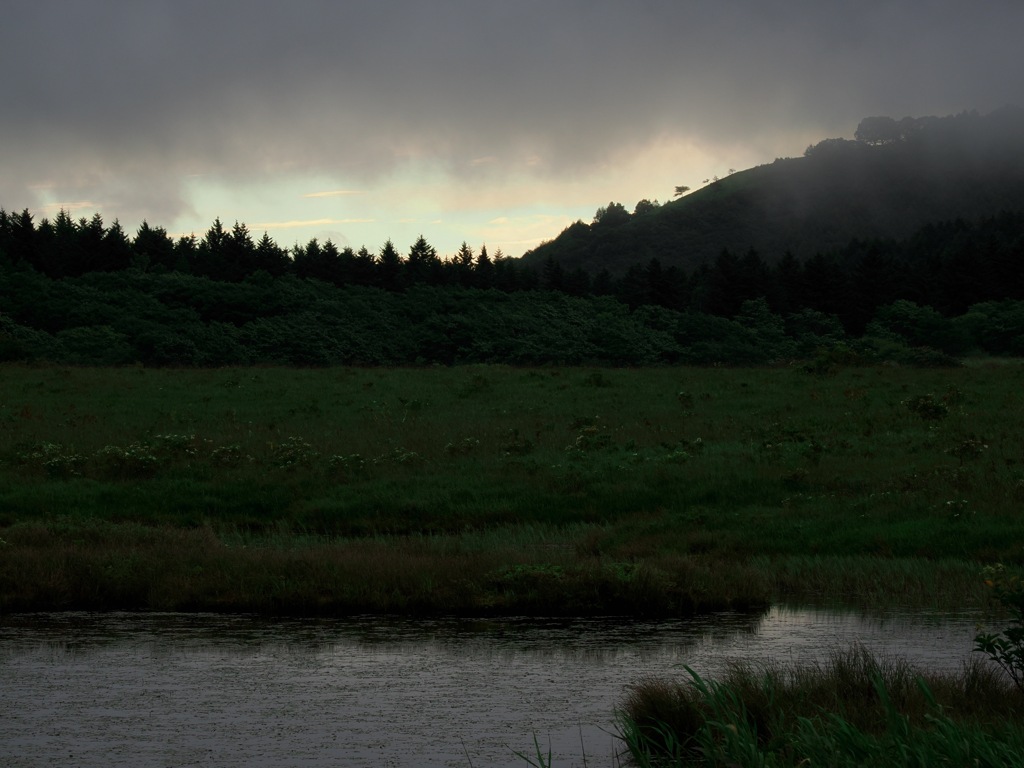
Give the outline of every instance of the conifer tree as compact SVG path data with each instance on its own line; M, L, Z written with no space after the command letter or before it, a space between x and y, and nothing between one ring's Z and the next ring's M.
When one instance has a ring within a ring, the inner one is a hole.
M388 239L382 247L379 256L379 267L378 271L380 287L390 291L397 291L402 289L402 261L392 241Z

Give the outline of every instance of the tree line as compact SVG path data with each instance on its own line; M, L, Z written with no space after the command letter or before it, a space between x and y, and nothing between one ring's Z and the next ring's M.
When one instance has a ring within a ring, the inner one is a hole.
M849 334L860 335L880 307L902 300L929 306L947 318L965 313L971 305L989 301L1024 300L1024 213L1005 213L975 222L958 220L925 226L909 239L854 240L842 249L827 254L819 253L801 263L789 252L773 264L765 262L754 249L740 255L723 250L715 260L689 273L673 267L663 268L656 257L644 265L633 265L617 284L617 295L632 306L654 304L682 311L690 310L733 318L744 301L764 296L773 311L784 315L806 308L836 316Z
M312 240L286 251L265 235L255 241L243 223L226 229L218 219L202 237L170 238L164 229L144 223L133 237L97 216L75 221L65 211L36 225L28 211L13 215L0 210L0 360L43 359L84 364L209 365L266 363L300 365L488 362L633 365L687 363L757 363L811 357L842 347L846 356L933 364L977 350L990 354L1024 354L1024 215L1009 213L976 222L956 221L928 226L906 241L851 242L846 249L800 262L790 256L769 265L754 250L740 256L729 252L691 272L662 265L656 257L617 276L565 270L552 259L538 268L464 244L451 258L444 258L421 236L403 256L389 240L376 254Z
M451 259L443 259L421 235L404 258L389 239L376 254L366 249L339 248L330 240L322 242L315 238L289 249L282 248L265 233L256 240L244 223L237 222L229 229L218 218L201 238L191 235L172 239L163 227L155 227L144 221L133 238L128 236L117 221L107 228L99 214L75 220L63 209L52 221L44 218L37 226L27 208L17 215L0 209L0 258L7 264L29 267L52 279L76 277L92 272L112 272L129 269L152 273L174 272L229 282L239 282L261 271L273 277L289 275L320 280L337 285L368 285L398 291L412 284L459 285L465 287L536 288L529 275L519 276L512 261L498 251L490 257L485 244L477 254L466 242Z

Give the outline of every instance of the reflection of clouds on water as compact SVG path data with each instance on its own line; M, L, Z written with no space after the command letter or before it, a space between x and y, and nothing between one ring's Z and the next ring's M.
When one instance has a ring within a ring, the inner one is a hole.
M494 620L268 619L255 617L175 614L59 614L0 618L0 669L8 714L0 720L0 755L15 755L14 765L61 765L100 766L137 766L196 763L230 766L347 765L465 766L467 751L475 765L522 765L511 750L530 751L535 732L546 752L548 735L558 764L579 763L582 736L590 764L613 764L612 715L627 686L645 677L682 677L684 664L712 677L731 661L772 659L804 663L856 641L879 653L905 655L913 662L954 669L970 652L975 619L890 615L866 616L815 610L776 608L762 615L730 613L664 622L591 620Z

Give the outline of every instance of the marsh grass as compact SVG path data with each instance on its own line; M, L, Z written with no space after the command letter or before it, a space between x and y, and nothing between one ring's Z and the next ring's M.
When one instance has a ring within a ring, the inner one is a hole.
M879 659L857 646L831 655L824 663L790 668L776 664L731 666L721 681L705 680L691 670L686 681L647 680L634 686L621 707L620 734L632 761L639 766L784 766L813 765L848 766L1019 765L1024 751L1024 731L1019 720L1024 698L996 668L976 660L964 665L958 674L948 675L925 674L896 659Z
M184 528L95 519L59 518L15 524L5 529L0 554L0 605L6 610L61 609L222 610L288 614L345 614L375 612L568 615L681 615L719 609L759 610L779 598L832 605L839 603L877 608L897 602L902 608L984 604L986 589L971 565L960 561L937 562L870 558L760 558L743 562L703 555L657 552L626 560L595 553L591 542L605 531L587 526L562 528L520 526L454 534L338 538L293 530L282 523L278 530L255 533L245 527L217 530L212 525Z
M337 539L282 531L279 535L255 535L242 529L220 535L210 526L191 529L65 519L48 522L27 522L6 528L0 561L0 604L7 610L109 609L162 610L222 610L288 614L349 614L369 612L574 615L629 614L673 615L726 607L763 607L768 601L765 593L752 598L749 572L670 555L635 563L623 563L589 555L575 546L576 532L519 528L456 536L386 536Z
M902 605L937 609L947 606L984 606L988 595L976 564L961 559L883 558L868 555L854 556L803 556L798 555L775 558L756 557L749 564L771 581L769 591L775 596L785 596L806 605L843 603L848 605L879 606L889 603L893 594L898 594Z
M112 607L191 605L306 610L678 611L788 599L882 602L908 599L939 608L981 598L969 581L983 563L1024 564L1018 524L1024 493L1024 367L1008 366L948 370L844 369L825 379L794 369L521 369L493 366L417 369L259 369L181 370L59 368L0 366L0 534L5 582L2 609L92 601ZM942 403L943 418L926 418L905 403ZM19 577L21 571L38 573L52 595ZM364 577L344 564L367 554ZM103 551L129 561L130 567L103 562ZM29 528L42 543L25 544Z

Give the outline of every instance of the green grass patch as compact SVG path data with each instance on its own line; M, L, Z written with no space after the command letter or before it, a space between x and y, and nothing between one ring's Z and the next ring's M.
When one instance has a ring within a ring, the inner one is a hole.
M4 366L0 367L0 534L6 583L0 608L205 606L252 610L459 610L551 612L676 612L722 605L759 605L774 599L881 601L913 600L960 607L965 594L959 579L947 587L934 573L977 574L984 564L1024 565L1024 543L1018 535L1024 482L1024 366L1010 365L951 369L849 368L823 378L798 369L525 369L499 366L411 369L275 369L171 370ZM110 570L133 587L109 585L90 597L71 585L98 553L80 551L76 531L104 530L109 551L133 551L133 568ZM375 546L390 559L416 562L415 574L359 577L339 562L327 571L297 562L334 561ZM461 562L454 570L439 552L464 551L489 541L476 566ZM559 547L506 548L498 542L535 532ZM183 576L175 561L190 562L194 550L204 554L203 579ZM54 592L31 588L14 571L45 572ZM32 546L25 545L25 530L48 531ZM244 570L282 570L268 581ZM210 572L242 586L218 588ZM231 575L212 565L217 556L231 563ZM181 579L181 598L161 573ZM247 536L246 555L229 544ZM146 548L151 536L162 537L160 547Z
M692 671L684 681L648 680L637 684L625 699L620 714L620 733L635 766L737 766L741 768L821 765L834 766L916 766L953 765L1016 766L1024 752L1024 731L1018 719L1024 703L1021 691L989 664L967 663L957 675L938 675L917 671L901 660L876 658L856 646L817 665L786 667L776 664L733 666L721 681L705 680Z

